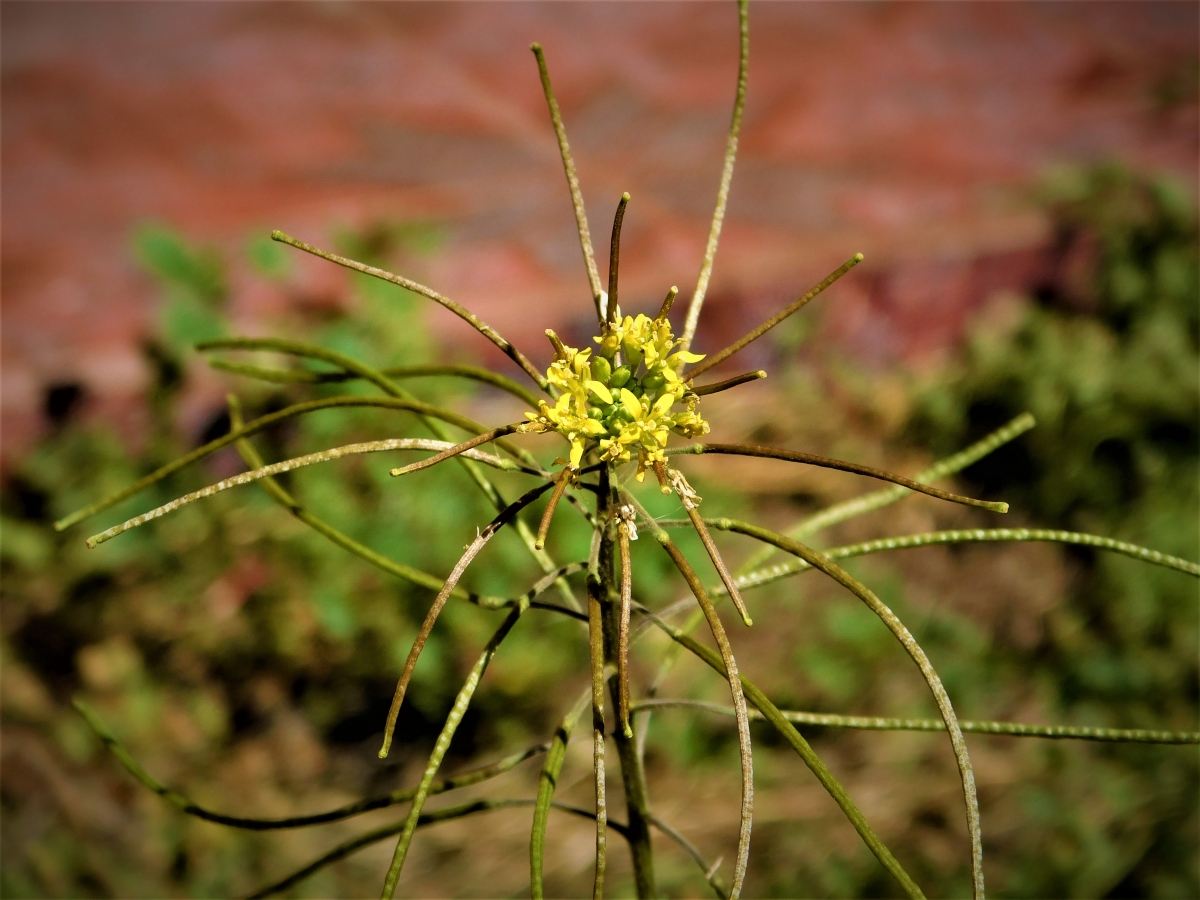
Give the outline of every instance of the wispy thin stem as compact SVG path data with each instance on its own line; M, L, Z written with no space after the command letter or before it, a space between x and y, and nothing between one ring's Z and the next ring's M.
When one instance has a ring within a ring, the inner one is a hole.
M624 214L630 199L629 193L625 191L620 198L614 218L610 246L608 290L608 296L606 312L606 321L611 325L617 321L618 313L618 284L620 239Z
M966 468L1032 428L1036 424L1033 416L1025 411L1000 428L964 449L935 463L915 476L912 480L925 484L941 480ZM843 521L887 506L911 494L911 490L901 486L895 486L874 491L835 505L803 520L785 532L790 537L798 540ZM758 568L778 550L773 545L765 545L761 550L750 556L740 568L739 572L748 572Z
M380 827L341 844L293 874L248 896L245 900L259 900L284 891L314 874L321 869L364 848L393 836L405 829L407 820ZM417 819L416 828L478 813L509 808L531 806L537 802L531 798L479 800L457 806L422 814ZM554 801L552 808L591 820L594 815L587 810ZM614 822L610 826L621 835L627 834L623 823Z
M499 445L505 443L497 439L505 435L519 431L525 423L521 422L503 426L446 448L433 456L405 466L392 469L390 473L394 478L437 465L441 462L459 455L466 455L477 446L495 441ZM536 470L526 470L538 474Z
M982 866L982 845L979 810L972 765L958 720L940 678L923 650L893 611L868 588L825 555L805 545L769 530L739 522L736 531L774 544L781 549L803 559L854 594L874 612L894 635L917 666L927 683L946 725L960 773L971 845L974 894L977 900L985 896Z
M722 350L708 356L691 369L684 373L685 379L691 380L703 372L719 364L765 334L800 309L826 289L862 260L863 256L860 252L846 262L809 291L779 313Z
M420 401L389 397L341 396L301 402L258 418L168 463L124 488L67 516L55 523L55 530L62 531L134 495L191 464L237 441L294 417L323 409L359 407L371 407L411 412L438 419L473 432L487 430L465 417Z
M276 229L271 235L272 239L289 245L352 270L392 283L433 300L464 320L490 341L512 360L536 383L544 390L549 388L545 378L520 351L494 329L464 307L429 287L379 268L367 265L318 248Z
M687 313L681 338L683 350L689 349L694 337L711 275L725 214L736 158L747 87L749 46L748 0L738 0L739 29L739 58L737 82L734 103L714 212L697 282Z
M677 642L731 682L736 678L748 698L794 749L834 800L868 847L885 868L894 876L910 899L924 898L924 894L870 827L865 818L840 783L804 738L760 690L745 676L736 675L732 678L721 657L715 652L643 608L639 610L655 625Z
M534 900L544 900L543 876L546 830L549 811L565 759L567 746L577 723L583 712L591 703L592 695L590 686L578 699L562 720L556 730L541 771L531 834L530 849L531 893Z
M735 900L740 895L748 863L749 847L753 816L753 764L747 707L735 658L722 624L699 579L681 552L630 492L622 491L625 502L633 506L683 576L701 608L720 651L720 658L728 674L732 700L737 716L742 785L738 848L729 900Z
M320 813L274 819L266 819L232 816L210 810L196 804L187 797L164 785L147 772L113 735L92 709L76 697L71 704L117 760L136 780L185 814L226 826L247 830L262 831L305 827L343 820L371 811L409 802L415 794L416 788L397 790L380 797L362 800ZM550 743L541 743L493 763L432 784L429 790L430 796L478 784L509 771L524 761L550 749Z
M569 146L561 113L551 83L543 50L540 44L534 42L530 48L535 56L552 124L555 132L572 202L581 248L584 258L588 279L598 318L602 323L605 319L603 305L603 291L592 244L581 190L573 158Z
M457 377L484 383L515 396L536 409L540 398L525 387L506 377L483 367L463 364L444 364L394 367L386 367L379 370L390 379L403 379L427 377ZM364 377L350 372L318 372L305 369L288 369L265 367L233 362L217 358L210 358L207 363L213 368L231 373L274 383L329 384L350 382Z
M716 873L722 861L722 857L710 864L695 845L680 832L668 823L655 816L650 815L650 822L665 834L672 838L697 863L704 875L705 879L713 889L720 900L726 900L729 891Z
M386 723L383 744L378 756L385 759L389 752L393 733L406 690L422 650L449 596L471 562L498 531L513 521L519 512L553 485L545 484L532 489L505 509L482 530L460 558L430 608L413 644L398 682Z
M752 371L722 381L691 388L691 392L699 396L703 396L720 392L754 381L766 378L768 373L763 370Z
M1077 739L1094 741L1169 744L1200 744L1200 732L1107 728L1091 726L1045 725L997 721L959 721L964 733L1051 739ZM781 715L791 723L821 727L872 730L891 730L943 732L947 729L942 719L916 719L852 716L794 711L781 711ZM733 717L733 707L699 700L666 698L645 700L632 705L633 714L649 714L653 709L672 708L692 708ZM763 714L755 710L751 712L751 719L764 719Z
M940 499L999 513L1007 513L1008 503L978 500L938 489L911 479L873 467L801 452L748 444L720 444L704 443L684 446L667 451L668 455L722 454L774 459L812 465L866 476L900 485L907 489Z

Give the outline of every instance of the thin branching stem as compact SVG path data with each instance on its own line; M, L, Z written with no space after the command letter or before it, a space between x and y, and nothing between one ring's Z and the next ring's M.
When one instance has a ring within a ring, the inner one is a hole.
M318 248L276 229L271 235L272 239L289 245L344 267L394 284L433 300L464 320L515 362L543 391L549 387L545 378L520 351L494 329L464 307L429 287L379 268L367 265Z
M748 76L749 34L748 0L738 0L739 29L739 61L735 97L714 212L696 286L689 305L681 338L683 350L689 349L695 334L714 263L724 219L737 153L740 129L743 116Z
M690 380L719 364L762 336L795 313L839 279L863 259L863 255L859 252L790 305L733 343L716 353L707 355L705 359L684 373L684 378Z
M321 869L358 851L402 832L408 824L405 820L374 829L339 845L301 869L281 880L263 888L248 896L245 900L259 900L284 891L314 874ZM460 805L422 814L418 818L416 824L417 828L474 814L502 809L535 805L536 800L532 798L516 798L493 800L483 799ZM552 808L591 820L594 815L585 809L554 801ZM622 835L626 835L626 828L622 823L612 822L612 829Z
M999 513L1007 513L1009 506L1004 502L982 501L938 489L911 479L873 467L802 452L750 444L731 444L697 443L667 451L668 455L720 454L773 459L817 466L866 476L900 485L907 489L940 499Z
M403 379L427 377L458 377L483 383L513 395L534 408L538 407L539 397L522 385L509 378L484 367L464 364L441 364L381 368L381 372L390 379ZM339 384L361 379L362 376L349 372L320 372L303 369L288 369L265 367L233 362L217 358L207 360L211 368L268 382L283 384Z
M195 803L185 796L160 782L144 769L103 723L95 712L78 697L71 704L126 771L144 786L184 813L214 823L245 830L264 831L306 827L344 820L375 810L389 807L410 801L416 793L415 787L397 790L380 797L365 799L320 813L282 818L268 819L232 816L210 810ZM550 743L540 743L490 764L432 784L429 790L430 795L443 793L481 783L511 770L524 761L550 749Z
M943 479L966 468L1032 428L1036 425L1033 415L1025 411L1000 428L960 451L940 460L914 476L913 481L927 484ZM880 489L832 506L805 519L786 531L787 536L799 540L838 523L887 506L911 495L912 491L902 486L894 486ZM760 550L750 556L739 569L739 573L749 572L758 568L778 550L772 545L764 545Z
M610 247L608 289L608 295L606 311L606 321L610 326L618 322L618 284L620 240L624 214L631 197L627 192L622 194L615 213L611 237Z
M505 435L517 432L523 428L526 423L520 422L499 427L444 449L433 456L405 466L392 469L390 475L397 477L434 466L453 457L466 454L477 446L495 441L499 445L505 442L497 440ZM525 469L533 474L541 474L535 470Z
M530 841L531 894L534 900L544 900L543 875L546 831L549 811L565 759L567 746L583 711L591 705L592 695L590 686L578 699L561 721L550 744L540 775Z
M742 788L738 848L729 900L735 900L740 894L748 863L749 847L753 816L753 763L748 714L736 661L723 626L699 579L683 554L629 491L622 491L623 499L635 509L683 576L701 608L717 643L725 669L730 675L729 682L733 704L738 713L737 719Z
M691 388L691 392L699 396L704 396L724 391L747 383L766 378L768 373L763 370L749 372L718 382Z
M668 823L651 814L650 822L657 828L670 837L697 863L704 875L705 879L713 889L720 900L725 900L728 896L728 890L720 877L716 873L724 858L719 858L710 864L704 857L698 848L680 832Z
M878 837L841 784L794 726L748 678L739 675L737 678L747 697L794 749L834 800L868 847L885 868L897 879L907 896L916 900L925 896L921 890ZM732 682L727 668L718 654L644 608L639 608L649 621L728 680Z
M1108 728L1092 726L1045 725L997 721L959 721L963 732L988 735L1053 739L1075 739L1096 741L1185 745L1200 743L1200 732ZM943 732L947 729L942 719L917 719L853 716L795 711L781 711L781 715L794 724L833 728ZM654 709L683 708L698 709L732 717L735 713L731 707L705 701L686 699L664 698L643 700L632 705L634 715L647 715ZM751 712L751 719L764 719L763 714L755 710Z
M574 212L581 249L584 257L588 280L599 321L605 321L603 305L603 289L596 262L580 185L573 158L569 146L561 113L552 86L543 50L540 44L534 42L530 47L536 58L539 74L565 172Z
M982 843L979 810L973 770L961 728L941 680L922 648L894 612L868 588L825 555L801 543L766 529L739 522L729 530L772 543L784 551L801 558L855 595L875 613L898 640L920 670L940 711L948 732L960 774L972 855L973 890L976 900L985 896L982 866Z
M164 465L124 488L69 515L55 523L55 530L62 531L134 495L191 464L239 440L295 417L323 409L358 407L372 407L411 412L432 418L440 419L468 431L480 432L486 429L469 419L447 410L418 401L392 397L339 396L301 402L253 420Z
M385 726L384 742L378 756L383 759L388 755L395 726L406 691L424 646L444 606L455 586L475 557L498 531L514 520L519 512L553 485L545 484L534 488L512 503L485 527L469 545L455 566L432 604L414 641L396 688ZM526 604L520 604L516 610L522 610Z

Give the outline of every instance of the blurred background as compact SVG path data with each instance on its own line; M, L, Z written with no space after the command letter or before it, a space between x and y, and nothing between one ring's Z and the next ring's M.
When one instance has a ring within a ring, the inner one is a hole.
M544 44L601 255L620 191L633 194L623 233L622 296L627 312L655 308L669 285L693 288L719 175L738 55L734 4L166 4L5 2L3 15L2 708L0 891L11 897L212 897L246 893L397 812L298 832L238 833L186 817L131 781L68 704L83 695L153 774L200 802L234 815L298 815L412 784L496 614L451 603L422 660L391 759L374 758L394 680L432 593L389 578L306 530L259 491L243 487L88 552L83 537L243 467L223 452L61 536L51 522L228 429L227 392L257 415L304 397L366 388L251 383L211 369L190 347L207 336L297 336L384 365L480 361L516 378L515 367L457 319L423 299L268 241L271 228L408 275L464 303L544 366L548 326L581 347L595 325L564 178L528 43ZM1029 409L1039 427L961 474L955 488L1014 504L1004 521L918 497L820 536L823 545L950 527L1033 525L1091 531L1200 559L1197 226L1197 8L1194 3L1029 3L752 5L750 85L739 162L697 349L715 351L861 250L867 260L810 307L720 371L767 367L771 378L703 401L714 434L835 455L911 474ZM1200 608L1194 579L1084 550L1028 545L911 550L851 565L904 617L939 668L962 718L1196 730ZM1191 897L1200 893L1197 750L973 736L990 886L998 897ZM762 629L730 626L743 668L784 708L872 715L934 715L924 684L881 626L849 597L807 575L748 594ZM931 895L963 895L970 878L956 773L944 736L806 731L896 855ZM760 729L749 896L891 896L896 890L795 755ZM380 552L443 577L489 511L457 472L437 469L391 483L383 455L302 471L288 483L314 511ZM571 624L530 613L497 657L446 761L447 773L489 761L546 738L586 679L586 642ZM652 805L714 860L736 845L737 749L729 722L674 710L652 717L647 756ZM434 826L419 833L400 891L417 896L512 896L527 890L527 809ZM871 487L851 476L772 463L707 465L689 461L708 513L740 516L780 528ZM345 442L418 432L393 414L317 414L256 439L270 461ZM570 897L590 890L592 834L587 822L552 818L546 890ZM374 896L391 847L383 843L300 884L294 896ZM511 597L536 577L518 541L505 535L467 578L472 589ZM411 389L489 423L512 421L521 407L507 394L421 379ZM703 897L704 879L676 846L656 835L661 890ZM650 547L636 548L642 600L661 606L683 590ZM723 689L702 666L681 664L661 693L721 701ZM587 741L572 746L560 792L590 807ZM536 790L534 760L476 792L519 798ZM586 555L586 534L563 517L550 548L564 562ZM644 691L664 646L648 639L634 662ZM627 857L613 845L612 894L632 892ZM736 563L756 549L736 537L717 538Z

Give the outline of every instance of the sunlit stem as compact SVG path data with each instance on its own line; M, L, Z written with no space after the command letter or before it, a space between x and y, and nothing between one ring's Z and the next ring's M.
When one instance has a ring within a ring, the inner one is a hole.
M618 282L620 239L623 220L626 207L630 199L630 195L627 191L620 198L615 215L612 231L610 247L607 306L606 311L606 321L611 325L618 321Z
M999 513L1008 513L1008 503L995 501L983 501L948 492L878 468L802 452L748 444L732 444L696 443L666 451L667 455L684 455L720 454L773 459L810 465L858 474L900 485L910 490L943 500Z
M390 470L390 476L400 476L431 467L446 460L465 453L480 445L494 441L498 438L521 430L527 423L519 422L500 427L445 449L433 456L408 465ZM542 545L538 544L539 550Z
M666 320L678 293L678 287L673 285L670 288L658 312L655 317L655 321L661 321Z
M458 561L430 608L413 644L398 683L386 721L383 745L378 755L384 759L389 753L395 726L405 694L419 657L444 605L469 565L488 542L501 528L513 521L519 512L553 485L545 484L533 489L511 504L480 532Z
M534 545L539 549L543 548L556 508L570 483L573 473L569 466L564 466L555 480L553 490L539 525Z
M691 392L699 396L703 396L720 392L739 386L743 384L766 378L768 373L760 369L752 372L745 373L722 381L692 388Z
M533 900L544 900L543 876L546 830L549 812L564 762L568 742L584 710L590 706L592 697L590 689L583 693L561 721L556 730L541 771L530 842L531 892Z
M753 624L733 577L724 562L697 508L701 499L688 483L685 476L677 470L669 470L668 478L690 519L740 616L747 627Z
M611 579L612 563L611 543L606 536L610 514L610 495L609 468L607 464L600 472L601 490L598 494L597 515L598 525L593 534L593 543L589 558L589 574L587 578L589 655L591 691L593 745L593 765L596 821L593 900L602 900L606 867L606 835L607 815L605 742L603 606Z
M633 738L630 720L629 636L632 595L632 574L630 550L630 525L621 518L617 526L620 572L620 611L617 658L619 689L619 716L621 727L626 738Z
M762 336L803 307L835 282L864 258L860 252L846 262L809 291L779 313L719 352L710 355L683 374L688 381L722 362Z
M739 29L739 61L735 97L714 212L697 283L687 312L684 329L681 337L683 350L689 349L695 334L712 271L726 209L736 158L747 87L749 44L748 0L738 0Z
M584 257L588 280L599 320L604 322L603 291L592 244L580 185L573 158L569 146L560 110L551 83L542 47L537 43L533 43L530 48L535 56L544 93L559 149L570 193L582 252Z

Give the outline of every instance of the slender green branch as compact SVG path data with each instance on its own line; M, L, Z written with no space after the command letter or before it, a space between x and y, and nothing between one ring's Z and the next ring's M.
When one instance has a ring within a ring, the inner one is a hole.
M521 604L513 609L490 639L473 666L457 696L442 728L413 797L408 815L404 823L385 881L381 896L383 900L389 900L393 897L414 832L418 825L424 805L446 752L488 665L502 641L506 638L529 605Z
M736 661L723 626L699 579L682 553L630 492L622 490L622 495L644 520L656 539L670 557L687 583L702 611L720 651L720 657L725 671L730 673L729 683L734 707L737 712L739 751L742 785L738 848L729 900L735 900L740 894L748 863L749 847L753 815L753 764L748 712Z
M388 755L395 726L406 691L424 646L448 598L471 562L498 531L514 520L519 512L553 485L547 483L531 490L503 510L481 531L459 559L430 608L414 641L397 685L386 723L383 744L378 756L383 759ZM518 615L527 607L527 603L521 602L513 611Z
M692 388L691 392L699 396L704 396L724 391L747 383L766 378L768 373L763 370L758 370L746 373L721 381Z
M912 480L925 484L941 480L966 468L1035 426L1034 417L1026 411L970 446L935 463L915 476ZM842 521L888 506L911 494L911 490L899 485L877 490L835 505L805 519L785 532L789 537L799 540ZM758 568L778 550L773 545L767 545L747 559L740 568L739 573L749 572Z
M464 378L486 384L513 395L534 408L538 406L539 398L526 388L509 378L484 367L462 364L446 364L396 367L387 367L379 370L390 379L448 376ZM349 372L319 372L303 369L286 369L262 367L214 358L207 361L210 367L235 374L275 383L329 384L350 382L363 377Z
M578 699L562 720L556 730L541 771L530 840L531 893L534 900L544 900L543 874L546 830L552 800L565 759L567 746L577 723L583 712L591 703L592 696L590 686Z
M671 838L692 857L704 874L705 879L714 890L719 900L726 900L729 891L716 873L723 859L719 858L711 864L705 859L699 849L680 832L658 817L652 815L648 818L652 824Z
M407 824L407 820L376 828L339 845L301 869L281 880L263 888L248 896L245 900L259 900L284 891L314 874L321 869L358 851L402 832ZM422 814L417 819L416 828L478 813L508 808L530 806L535 804L535 799L517 798L519 799L481 800ZM592 820L593 814L583 809L554 801L551 805L555 809ZM627 832L622 823L612 822L612 829L623 835Z
M397 790L380 797L365 799L320 813L273 819L232 816L206 809L178 792L164 785L147 772L113 735L92 709L76 697L71 704L126 771L144 786L186 814L218 824L245 830L263 831L298 828L335 822L410 801L416 793L415 787ZM432 784L429 791L430 796L478 784L509 771L524 761L550 749L550 743L541 743L490 764Z
M667 451L668 455L685 455L720 454L773 459L817 466L866 476L900 485L909 490L925 494L939 499L1000 513L1006 513L1010 507L1004 502L982 501L938 489L911 479L873 467L797 451L747 444L729 444L695 443Z
M921 890L877 836L841 784L798 731L757 687L744 676L737 676L746 696L794 749L834 800L868 847L889 873L893 875L910 898L924 898ZM643 608L639 609L653 624L728 680L732 680L720 656L712 650Z
M499 440L502 436L521 431L527 423L521 422L495 428L490 431L446 448L433 456L405 466L392 469L390 473L394 478L434 466L448 459L461 455L471 457L474 448L483 444L494 442L501 446L504 442ZM522 467L522 470L534 474L542 474L539 470L530 469Z
M491 327L464 307L432 289L409 279L320 249L297 239L278 230L271 233L271 238L352 270L392 283L424 296L438 303L467 322L511 359L545 391L548 387L545 377L537 370L523 354Z
M978 803L972 767L961 728L940 678L923 650L893 611L868 588L822 553L787 537L757 526L731 520L731 530L771 543L783 550L801 558L855 595L875 613L894 635L920 670L939 708L950 738L960 773L968 828L971 842L974 893L976 900L981 900L984 894L982 863L982 843Z
M799 310L830 286L864 258L860 252L846 262L809 291L783 310L759 326L719 352L710 355L684 374L685 380L691 380L735 354Z
M736 158L747 87L748 72L749 36L748 0L738 0L739 29L739 62L734 104L713 217L696 286L689 305L681 338L683 350L689 349L695 334L712 271L726 209Z
M580 185L573 158L569 147L561 113L551 83L542 47L536 42L529 47L535 56L552 124L555 132L572 202L581 247L597 315L602 323L605 319L603 305L603 291L592 244Z
M1091 726L1046 725L995 721L959 721L963 732L991 735L1053 739L1075 739L1096 741L1167 744L1200 744L1200 732L1107 728ZM834 728L945 732L945 722L940 719L913 719L853 716L781 710L782 717L795 724ZM648 714L655 708L691 708L728 716L735 715L732 707L704 701L670 698L645 700L632 705L633 714ZM752 710L751 718L760 720L766 718L760 713Z
M136 494L181 469L237 441L294 417L328 408L372 407L412 412L435 419L440 419L463 429L477 433L487 429L469 419L447 410L418 401L393 397L341 396L301 402L258 418L168 463L126 487L67 516L55 523L55 530L62 531Z

